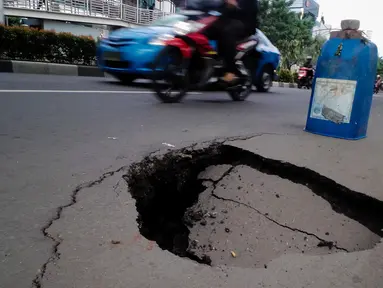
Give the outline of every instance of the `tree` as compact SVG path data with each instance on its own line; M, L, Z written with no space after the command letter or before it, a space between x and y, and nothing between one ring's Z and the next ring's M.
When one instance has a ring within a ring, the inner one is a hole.
M314 64L317 60L321 52L321 49L324 44L326 41L327 40L323 37L321 36L317 36L313 38L312 39L311 43L304 48L303 57L302 61L308 56L312 56L313 58L313 60Z
M379 75L383 75L383 57L380 57L378 60L377 74Z
M296 13L290 10L293 1L279 0L260 0L259 7L260 28L267 36L278 48L282 55L282 67L289 69L294 64L299 64L304 56L304 52L313 48L317 48L318 41L315 41L312 36L312 30L316 21L311 17L303 17L303 19Z

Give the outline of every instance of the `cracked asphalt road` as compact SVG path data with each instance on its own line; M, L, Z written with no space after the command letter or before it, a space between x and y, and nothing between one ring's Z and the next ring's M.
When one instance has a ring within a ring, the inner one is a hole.
M225 272L210 270L160 250L137 233L135 218L137 214L133 203L120 180L122 173L106 174L140 159L145 155L157 149L166 149L165 143L180 147L197 142L210 140L217 137L243 136L261 133L302 134L309 98L309 92L299 90L274 88L271 94L254 93L245 103L233 103L223 92L211 92L200 95L191 95L182 105L164 105L159 103L141 87L125 87L117 85L109 79L78 77L0 74L0 287L31 287L34 280L43 287L127 287L147 287L156 283L156 287L207 287L212 284L234 286L240 282L242 287L254 282L253 278L245 275L245 270L236 270L234 278L227 279ZM370 130L382 136L380 121L383 105L381 99L374 100ZM258 275L259 283L273 278L276 270L270 269L266 274ZM318 259L306 259L298 261L314 268ZM355 259L348 259L343 269L358 267ZM42 90L37 92L26 91L8 92L3 90ZM304 274L301 279L309 281L314 277ZM46 268L44 278L41 282L38 275ZM369 255L363 252L358 259L368 259ZM74 94L52 90L75 90ZM291 265L289 271L298 275ZM51 258L56 252L60 259ZM85 91L103 91L107 92L90 93ZM295 259L285 259L290 263L294 263ZM58 247L51 238L61 243ZM109 176L100 183L103 175ZM145 270L152 267L153 273ZM45 238L43 230L50 236Z

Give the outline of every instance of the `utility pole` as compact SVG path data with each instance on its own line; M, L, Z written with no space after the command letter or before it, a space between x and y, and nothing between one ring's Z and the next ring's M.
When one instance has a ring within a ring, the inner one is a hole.
M0 0L0 24L4 24L5 17L4 16L4 0Z

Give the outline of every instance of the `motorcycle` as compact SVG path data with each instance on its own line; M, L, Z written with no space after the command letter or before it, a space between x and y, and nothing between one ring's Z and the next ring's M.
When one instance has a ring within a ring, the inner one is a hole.
M313 77L311 76L309 76L309 72L310 72L314 70L312 68L302 67L299 69L298 76L298 83L297 85L300 90L302 87L306 87L307 89L311 89L312 85L312 81Z
M171 103L180 102L187 93L190 88L200 89L207 85L212 77L220 77L224 75L222 60L215 49L211 46L207 37L202 34L203 30L217 20L220 15L218 12L210 11L207 17L203 17L198 20L188 20L177 23L174 27L174 35L163 35L161 39L165 48L157 56L153 64L153 87L157 97L164 103ZM239 78L237 83L231 87L225 87L228 93L234 101L243 101L249 96L252 91L252 79L250 70L246 67L244 63L249 63L248 58L255 50L258 41L251 36L237 43L236 65L240 73Z

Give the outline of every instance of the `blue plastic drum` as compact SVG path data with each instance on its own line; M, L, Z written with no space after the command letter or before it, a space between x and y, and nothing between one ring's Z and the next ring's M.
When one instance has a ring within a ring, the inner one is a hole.
M356 140L366 137L369 117L377 68L378 56L377 48L375 44L363 38L357 39L350 39L338 37L333 38L326 42L319 57L314 80L311 98L305 130L312 133L339 138Z

